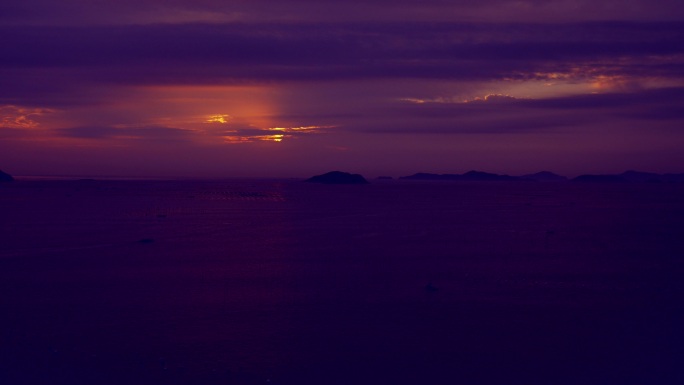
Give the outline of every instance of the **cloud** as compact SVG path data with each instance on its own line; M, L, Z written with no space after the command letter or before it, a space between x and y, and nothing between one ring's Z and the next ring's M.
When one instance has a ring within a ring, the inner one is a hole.
M333 127L330 126L310 126L288 127L272 127L263 129L249 126L245 127L230 127L226 130L219 132L219 135L228 143L245 143L265 141L270 142L281 142L285 140L295 139L302 136L322 133Z
M82 24L134 24L238 21L249 22L279 21L298 22L315 20L328 22L389 21L425 20L434 21L474 21L563 22L594 20L681 20L684 16L680 2L676 0L660 0L656 2L645 0L606 0L599 2L587 0L424 0L419 2L408 0L287 0L283 1L265 0L235 0L228 2L221 0L121 0L114 2L97 2L85 0L64 0L57 2L49 0L5 0L0 5L0 21L5 23L65 25Z
M460 101L450 98L402 99L372 115L368 115L363 119L355 119L351 118L339 123L344 129L350 131L395 134L465 134L550 132L570 128L577 129L584 126L602 124L612 127L630 121L632 126L642 121L663 121L684 119L684 88L664 88L618 93L570 95L561 97L541 98L518 98L502 95L490 95L472 100Z
M63 75L76 82L144 84L235 84L255 82L399 78L484 80L502 79L534 80L584 80L604 76L683 78L684 74L684 23L598 23L555 26L534 24L512 25L412 23L414 24L192 24L179 25L54 27L10 26L0 27L0 34L14 37L0 41L0 69L6 71L23 69L26 77L34 75L29 69L40 71L61 69Z
M510 134L515 134L546 131L566 127L574 127L596 120L586 116L580 116L569 114L504 114L497 112L493 115L487 116L481 115L472 117L446 119L442 118L424 119L412 119L408 117L402 121L394 120L378 120L368 124L363 122L349 125L344 128L350 131L359 132L393 134L421 134L497 134L501 133Z
M464 101L467 103L478 103L501 104L514 102L519 99L515 97L509 95L499 94L488 94L481 98L477 96L475 99Z
M0 127L0 139L19 139L24 138L27 136L25 131L26 130L7 127Z
M626 118L642 120L671 120L684 119L684 87L669 87L667 88L649 89L631 92L579 95L575 95L534 100L524 100L520 102L522 106L538 109L599 113L605 116L612 116L616 118Z
M38 118L43 115L49 114L54 112L54 110L45 108L24 107L11 105L0 106L0 128L25 129L37 128L40 124L37 119Z
M88 126L83 126L54 129L53 131L57 136L66 138L107 140L111 139L128 140L150 140L154 141L163 140L165 141L186 140L195 133L189 130L170 127L156 126L102 126L90 125Z
M476 97L471 100L459 101L452 98L421 99L413 98L400 99L416 104L427 104L422 107L411 107L415 109L421 108L425 109L429 106L435 110L465 110L470 113L479 108L486 109L493 108L520 107L542 109L558 109L562 110L585 109L602 109L618 107L630 107L648 105L660 105L674 103L684 104L684 87L666 87L662 88L646 89L629 92L614 92L599 94L580 94L541 98L517 98L509 95L495 94L489 94L482 97ZM444 108L442 104L452 105Z
M548 142L562 149L573 136L578 146L604 148L596 142L615 143L616 152L651 141L680 148L682 140L676 138L684 109L684 10L679 1L499 0L370 0L225 1L213 0L124 0L115 2L26 0L7 0L0 5L0 47L0 106L22 106L4 118L0 153L24 157L15 144L60 147L67 153L73 144L109 149L114 160L122 147L146 159L155 148L165 155L158 162L174 162L181 147L196 155L210 148L220 158L241 159L249 154L268 165L288 166L287 159L299 156L302 164L310 164L311 154L327 157L325 148L344 147L349 158L365 147L366 157L356 159L359 163L399 154L419 163L439 148L447 161L455 147L484 158L489 139L497 137L504 152L513 136L522 154L529 148L527 139L538 138L540 153ZM225 147L222 143L260 143L279 140L284 143ZM26 111L56 111L37 116ZM669 128L668 141L657 136ZM613 139L629 136L632 144Z

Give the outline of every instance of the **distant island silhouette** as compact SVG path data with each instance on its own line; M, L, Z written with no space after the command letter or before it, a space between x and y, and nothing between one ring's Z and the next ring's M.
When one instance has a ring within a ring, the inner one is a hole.
M684 182L684 173L676 174L669 173L667 174L661 174L646 172L640 172L632 170L628 170L620 174L587 175L581 175L571 180L574 182L603 182L618 183L631 182L680 183Z
M406 180L459 181L525 181L548 182L562 182L567 181L576 182L613 183L636 182L653 182L684 183L684 173L678 174L661 174L629 170L619 174L584 174L571 179L561 175L548 171L542 171L537 173L518 176L503 175L478 171L473 170L463 174L450 174L418 173L408 176L399 177L399 179Z
M10 182L14 181L14 179L11 175L0 170L0 182Z
M458 181L509 181L522 180L522 178L506 175L502 175L478 171L473 170L463 174L441 174L419 173L409 176L400 177L399 179L410 180L435 180Z
M589 183L684 183L684 173L667 173L661 174L657 173L628 170L618 174L584 174L571 178L548 171L542 171L530 174L518 175L499 174L475 170L472 170L462 174L444 174L421 172L406 176L393 177L385 175L378 176L374 180L381 181L406 180L411 181L452 181L475 182L497 182L501 181L532 182L554 182L559 183L566 182ZM361 175L338 171L332 171L320 175L316 175L305 180L305 182L327 184L369 184L368 180ZM0 183L16 181L13 176L0 170ZM79 183L94 183L96 179L88 178L74 179Z
M628 181L619 175L581 175L571 180L574 182L605 183L605 182L616 183L623 183Z
M369 183L362 175L358 174L353 174L345 172L337 171L332 171L321 175L317 175L310 178L304 182L330 184L367 184Z
M559 175L549 171L542 171L537 173L524 175L520 177L524 179L538 181L567 181L568 179L567 177Z

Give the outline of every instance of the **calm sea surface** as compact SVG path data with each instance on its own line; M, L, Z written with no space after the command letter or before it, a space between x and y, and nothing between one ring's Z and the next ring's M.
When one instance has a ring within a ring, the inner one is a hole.
M599 184L500 182L442 183L385 181L363 186L329 186L282 180L188 181L23 181L0 185L0 384L436 384L684 384L684 184Z

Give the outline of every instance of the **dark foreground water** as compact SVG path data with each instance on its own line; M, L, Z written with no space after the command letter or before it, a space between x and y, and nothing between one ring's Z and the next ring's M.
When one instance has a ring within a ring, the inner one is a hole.
M130 181L22 181L0 186L0 384L457 384L684 384L684 186L671 184L438 183L385 182L364 186L324 186L292 181L156 182Z

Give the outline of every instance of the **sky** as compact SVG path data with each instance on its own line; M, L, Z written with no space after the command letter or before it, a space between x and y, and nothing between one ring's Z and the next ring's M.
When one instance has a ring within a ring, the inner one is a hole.
M569 176L587 173L617 173L630 169L663 173L684 171L684 3L679 0L423 0L279 0L117 0L5 0L0 3L0 145L0 169L15 175L175 177L305 177L333 170L361 173L368 177L409 175L417 172L458 173L474 170L516 175L548 170Z

